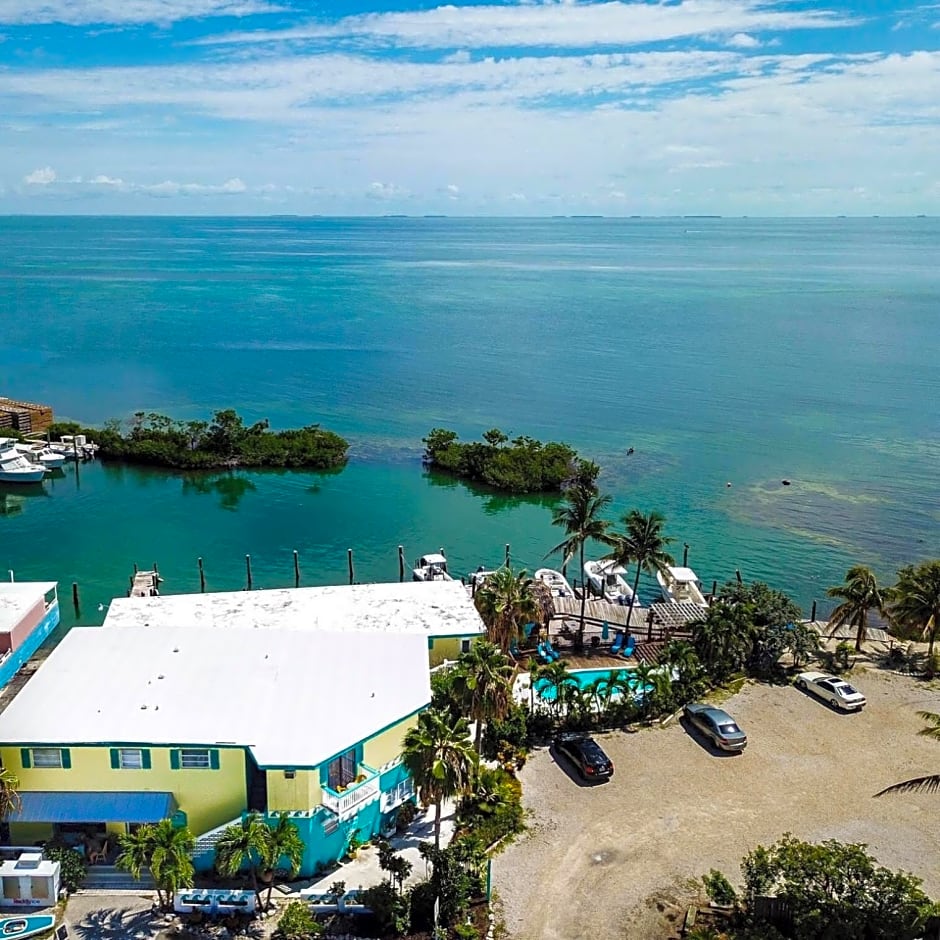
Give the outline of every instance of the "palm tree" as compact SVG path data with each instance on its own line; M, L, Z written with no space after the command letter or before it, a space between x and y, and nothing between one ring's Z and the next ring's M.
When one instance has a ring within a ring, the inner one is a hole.
M601 518L601 513L611 503L611 497L599 495L593 485L582 482L567 488L565 495L565 503L553 512L552 524L563 528L567 537L551 549L545 557L561 552L563 556L563 568L571 561L575 554L579 555L581 577L584 578L584 550L587 542L594 541L609 544L607 533L609 522ZM585 582L582 591L578 641L579 648L583 647L584 639L587 586Z
M194 880L194 868L191 856L196 841L188 827L175 827L170 819L165 819L155 824L142 825L136 832L122 835L119 842L122 851L116 860L116 867L126 871L138 881L144 869L149 868L156 885L158 904L162 907L168 906L174 892L193 886Z
M532 621L538 616L540 608L531 587L532 581L523 570L516 574L507 566L499 569L486 579L475 595L475 604L487 628L487 638L505 653L509 650L511 642L520 638L522 625Z
M454 679L454 691L462 701L471 720L476 721L475 748L480 753L483 723L504 718L512 706L512 682L514 668L507 658L497 646L487 641L480 641L460 657Z
M468 722L463 718L453 719L448 715L429 708L420 714L417 725L406 733L403 745L402 762L413 778L419 797L424 805L435 805L435 848L440 849L441 807L443 800L466 794L472 785L478 766L478 757L469 740Z
M543 665L536 657L530 657L527 662L525 668L529 671L530 714L534 713L536 683L542 673Z
M632 672L631 679L642 710L643 717L648 719L653 703L653 698L657 690L656 680L657 676L656 668L646 662L641 662Z
M886 592L889 599L888 611L894 623L908 631L915 631L929 644L927 657L928 669L932 668L934 643L940 624L940 560L933 560L914 566L904 566L898 573L898 582Z
M935 774L911 779L888 787L875 794L876 798L890 793L913 792L937 793L940 789L940 774ZM917 715L929 724L917 733L922 736L929 737L936 740L940 740L940 714L924 711L918 711Z
M730 674L744 665L753 644L752 636L753 628L746 607L739 605L731 606L719 600L706 610L703 619L691 624L692 640L695 651L710 678L719 683L725 680Z
M296 876L301 866L306 847L296 826L283 811L277 818L277 823L273 829L266 826L269 833L266 850L262 859L263 868L261 874L261 880L267 884L266 906L270 906L275 871L281 859L286 859L291 878Z
M630 626L642 569L652 574L666 566L674 564L674 560L665 549L674 539L663 534L665 519L660 513L653 511L645 515L635 508L622 517L625 533L613 535L614 550L606 557L625 567L632 563L636 562L636 572L633 584L633 592L628 611L627 630Z
M565 688L573 684L577 685L576 681L571 675L565 663L560 661L553 661L543 667L540 671L540 678L546 681L555 691L553 702L554 711L560 712L562 707L565 703Z
M4 823L10 815L18 811L21 805L21 801L18 790L19 782L17 776L7 769L0 767L0 824Z
M236 877L244 866L248 866L252 886L260 906L261 900L258 879L258 869L267 857L270 843L270 830L260 813L253 812L246 815L240 824L234 824L223 830L216 845L216 854L215 865L220 874L226 877Z
M830 587L827 591L827 597L837 598L842 601L831 613L829 623L833 630L832 636L837 628L849 624L856 627L855 650L861 652L862 644L867 637L867 624L869 612L873 610L884 614L884 600L875 575L867 566L857 565L848 570L844 585Z

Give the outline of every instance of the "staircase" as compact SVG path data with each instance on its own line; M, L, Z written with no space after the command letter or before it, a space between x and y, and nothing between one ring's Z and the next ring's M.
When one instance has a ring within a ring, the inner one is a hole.
M109 865L96 865L89 867L87 875L82 884L82 890L99 892L122 891L151 891L155 889L155 883L148 870L142 871L140 880L135 879L128 873Z

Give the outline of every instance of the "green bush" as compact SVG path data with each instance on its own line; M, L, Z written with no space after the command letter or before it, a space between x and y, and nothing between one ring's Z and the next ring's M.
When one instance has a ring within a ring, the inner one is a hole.
M522 804L522 788L518 778L503 768L483 768L480 773L475 792L460 801L457 811L457 818L460 828L470 833L486 847L525 830L525 814Z
M513 704L504 719L492 719L485 726L481 744L481 756L488 760L499 760L508 749L526 751L530 744L527 717L528 713L526 708Z
M278 921L274 935L288 940L303 940L310 937L319 936L322 932L322 928L315 920L306 903L295 900L288 903Z
M737 895L729 880L719 871L712 869L702 878L707 896L715 904L723 906L731 906L737 903Z
M78 852L62 843L50 842L43 847L43 856L48 860L60 862L61 868L60 873L61 885L71 894L80 887L88 873L88 866L84 857Z
M496 489L516 493L560 492L571 479L598 475L596 465L582 459L568 445L555 442L544 443L526 436L517 437L511 441L499 429L492 429L483 434L484 442L460 443L456 432L434 427L424 439L426 462L431 466L462 478L486 484Z
M381 883L365 890L360 896L362 903L370 909L375 929L383 936L400 937L408 930L410 910L409 898L401 893L387 880L383 880Z

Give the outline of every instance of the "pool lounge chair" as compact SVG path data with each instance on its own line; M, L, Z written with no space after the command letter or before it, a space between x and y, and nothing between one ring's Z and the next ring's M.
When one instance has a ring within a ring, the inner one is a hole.
M623 657L628 658L632 656L635 650L637 644L636 637L632 634L630 634L626 641L620 654Z
M546 639L544 646L546 651L550 657L550 661L554 661L560 658L561 656L560 652L553 647L551 643L550 639Z
M618 631L610 650L611 654L616 655L620 650L623 644L624 638L625 637L624 633Z
M549 663L553 661L552 655L545 647L544 642L539 642L537 646L537 654L545 663Z

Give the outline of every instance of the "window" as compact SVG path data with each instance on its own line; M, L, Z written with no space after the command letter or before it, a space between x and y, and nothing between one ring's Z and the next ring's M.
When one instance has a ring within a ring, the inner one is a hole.
M292 769L284 770L284 779L295 779L296 775L296 771Z
M460 648L462 653L469 653L471 646L471 639L462 639Z
M63 768L68 766L67 760L65 755L69 752L59 748L34 748L30 750L31 762L31 766L38 768ZM24 761L24 767L28 765Z
M327 783L331 790L341 786L345 787L354 781L356 776L356 749L353 748L331 761L328 766L328 778Z
M170 767L175 770L184 769L207 769L218 770L220 766L219 750L211 748L183 748L170 750Z
M210 754L209 749L181 749L180 754L180 766L184 769L208 769L210 766Z

